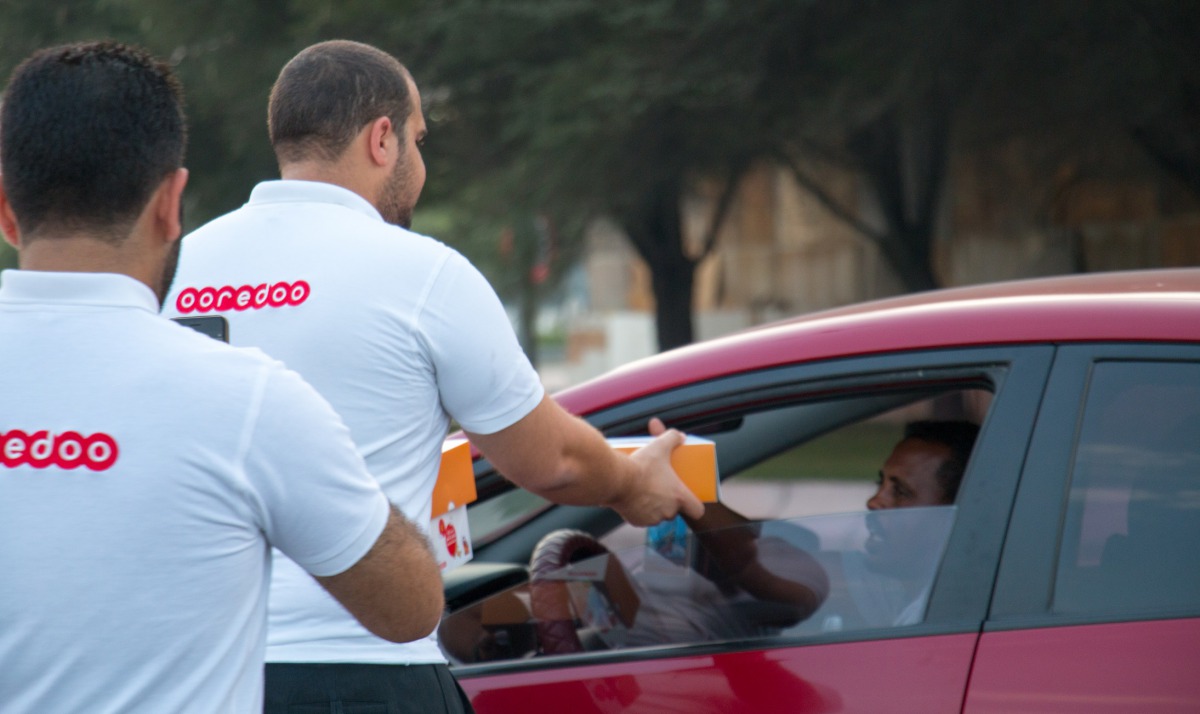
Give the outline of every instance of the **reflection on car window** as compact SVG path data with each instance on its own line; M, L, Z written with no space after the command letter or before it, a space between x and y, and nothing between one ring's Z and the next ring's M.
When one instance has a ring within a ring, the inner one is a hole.
M543 498L523 489L514 489L473 505L468 510L469 528L477 547L486 544L544 511L551 506L550 502Z
M932 390L927 376L907 390L888 380L886 389L822 394L823 398L777 402L736 414L714 413L712 424L694 422L682 427L714 438L723 482L720 509L711 505L702 521L691 525L701 537L682 529L671 549L659 538L648 548L647 531L624 524L597 540L580 532L564 532L557 552L540 548L531 565L532 582L497 594L446 617L439 636L449 658L456 663L488 662L571 652L689 644L758 637L785 637L903 627L920 622L954 515L955 491L971 452L975 426L982 422L991 404L990 377L960 374ZM476 539L502 533L547 507L544 501L515 496L474 504L469 514ZM729 554L749 543L755 559L751 568ZM927 454L925 459L904 463L915 451ZM723 509L729 516L710 521L708 515ZM970 438L953 437L967 425ZM734 544L732 552L720 547L722 540Z
M1094 366L1077 448L1054 600L1055 612L1099 615L1160 612L1200 609L1200 364L1160 362L1106 362Z
M450 660L459 664L632 647L692 644L725 640L905 626L922 622L927 597L954 519L954 505L820 516L747 524L720 534L754 542L754 565L785 584L795 584L819 593L815 608L754 596L738 585L739 579L716 568L700 540L689 534L677 541L654 540L647 544L611 551L584 534L569 531L561 542L563 567L537 572L532 582L504 592L446 618L439 633Z

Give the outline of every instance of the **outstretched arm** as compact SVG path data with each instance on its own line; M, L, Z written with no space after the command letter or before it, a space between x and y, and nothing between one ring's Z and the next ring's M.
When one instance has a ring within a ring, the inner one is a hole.
M568 413L547 395L530 413L513 425L493 434L468 433L471 442L508 478L520 486L557 503L576 505L601 505L613 508L629 523L640 526L653 525L682 513L696 519L703 515L704 506L679 478L670 465L671 450L683 443L683 434L660 427L654 441L630 455L614 451L597 429L581 419Z
M787 546L787 554L769 567L764 563L759 551L759 533L753 522L722 503L708 504L704 515L699 519L684 518L707 554L725 580L758 599L790 605L795 608L795 620L801 620L812 614L823 602L829 591L828 576L816 560L803 549ZM786 563L786 572L780 572L779 563Z

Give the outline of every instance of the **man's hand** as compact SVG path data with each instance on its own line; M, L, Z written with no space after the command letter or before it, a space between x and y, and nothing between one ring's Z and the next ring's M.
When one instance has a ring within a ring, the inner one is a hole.
M668 430L660 419L654 418L649 421L649 433L656 438L650 443L634 452L630 457L637 467L637 475L629 485L629 494L609 504L615 510L629 523L636 526L651 526L673 517L678 513L693 519L700 519L704 513L704 506L680 479L671 466L670 459L673 450L684 443L684 435L675 429Z
M583 420L568 413L548 395L530 414L507 428L492 434L467 433L470 440L504 475L518 485L556 503L575 505L603 505L614 509L629 523L639 526L655 525L680 513L698 519L704 514L704 506L679 478L670 465L671 452L685 440L680 432L667 429L659 418L652 419L649 426L653 441L630 455L614 450L600 432Z

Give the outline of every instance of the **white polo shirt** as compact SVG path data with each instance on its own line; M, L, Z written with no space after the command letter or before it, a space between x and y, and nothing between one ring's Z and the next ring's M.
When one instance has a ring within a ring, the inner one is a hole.
M208 224L184 238L178 275L163 312L173 315L223 314L228 320L231 344L256 346L296 370L326 398L346 422L370 470L394 504L416 523L427 524L442 445L451 418L468 431L491 434L517 422L539 403L545 391L514 334L501 303L483 276L459 253L437 241L385 223L371 203L349 190L323 183L272 180L258 185L245 206ZM275 662L425 663L445 661L433 633L424 640L400 646L373 636L289 562L278 560L272 585L267 660Z
M0 625L0 709L6 712L260 712L270 545L276 546L316 575L338 574L358 561L373 545L387 520L388 504L356 453L347 431L328 404L297 376L258 351L233 348L160 317L154 293L133 278L111 274L7 271L0 278Z

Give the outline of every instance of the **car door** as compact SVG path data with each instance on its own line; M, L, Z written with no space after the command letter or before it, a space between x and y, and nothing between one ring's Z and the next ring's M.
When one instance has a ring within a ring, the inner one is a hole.
M984 385L993 395L956 504L951 527L921 621L901 627L788 629L769 637L673 642L656 646L545 656L532 651L508 661L456 662L455 672L479 713L537 710L583 712L744 712L787 711L958 712L961 708L980 629L986 613L1020 471L1053 355L1050 345L903 353L793 366L719 380L642 398L589 417L608 434L622 434L643 428L647 417L654 414L690 432L693 427L714 429L722 471L739 468L767 431L739 442L738 430L755 418L771 419L775 406L838 414L847 406ZM501 609L482 606L475 621L497 617ZM534 521L526 526L544 533L546 525ZM833 424L809 423L814 433ZM443 629L444 641L457 637Z
M979 644L965 709L970 714L1001 712L1200 712L1200 507L1200 346L1103 344L1066 346L1057 355L1024 472L999 574L995 601Z

